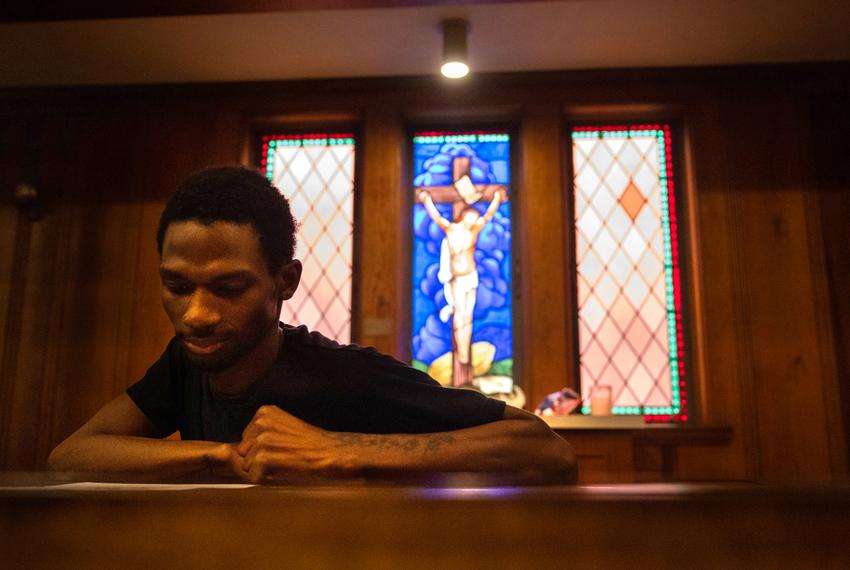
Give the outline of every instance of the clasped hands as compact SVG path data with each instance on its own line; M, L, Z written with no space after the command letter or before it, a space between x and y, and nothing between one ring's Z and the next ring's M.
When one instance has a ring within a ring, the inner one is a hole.
M241 478L254 482L265 481L297 473L343 473L350 461L336 447L330 433L305 422L275 406L266 405L259 408L252 420L243 432L242 440L237 444L223 444L206 456L214 467L227 467Z

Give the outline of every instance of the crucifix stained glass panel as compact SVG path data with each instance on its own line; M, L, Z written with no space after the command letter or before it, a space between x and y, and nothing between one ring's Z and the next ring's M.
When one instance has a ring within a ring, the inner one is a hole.
M676 208L671 156L669 127L664 124L618 127L586 127L573 129L572 136L576 223L578 319L580 373L584 414L588 413L591 389L601 385L612 387L614 414L642 414L650 421L687 420L687 412Z
M323 134L264 136L262 142L263 167L267 176L289 200L293 214L300 224L298 231L296 257L304 263L301 282L293 298L283 304L280 320L290 324L304 325L342 343L351 341L351 324L354 194L354 164L355 142L352 134Z
M525 398L513 379L510 154L510 135L502 132L421 132L413 136L413 292L413 332L412 345L413 365L427 372L443 385L469 387L521 406Z

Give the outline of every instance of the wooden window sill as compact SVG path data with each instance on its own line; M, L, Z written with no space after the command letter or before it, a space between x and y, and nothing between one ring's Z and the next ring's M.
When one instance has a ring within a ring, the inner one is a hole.
M688 424L644 423L641 416L593 416L572 415L544 418L550 427L574 445L580 460L592 465L594 461L606 465L601 473L611 481L630 481L641 468L635 463L639 448L655 448L660 459L658 467L658 479L665 481L675 481L677 448L692 446L726 446L732 441L732 428L727 426L700 426ZM616 477L611 479L611 473L617 471Z
M598 416L571 415L567 416L552 416L543 418L552 429L564 435L579 432L611 432L621 435L631 435L635 446L670 446L693 445L727 445L732 439L732 428L728 426L699 426L687 424L659 423L644 423L640 416Z

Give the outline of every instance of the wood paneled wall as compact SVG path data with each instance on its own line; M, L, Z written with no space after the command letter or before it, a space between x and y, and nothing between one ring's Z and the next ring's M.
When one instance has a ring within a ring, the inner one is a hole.
M509 126L518 134L516 167L517 363L531 406L552 390L575 383L572 244L566 126L582 121L666 119L679 126L679 183L685 190L683 209L689 313L690 373L695 424L732 426L733 436L729 446L680 448L677 476L684 479L726 479L777 482L829 481L847 477L846 404L842 410L840 373L846 374L848 316L845 291L850 271L835 239L847 232L848 193L835 164L818 161L813 148L827 137L841 145L841 134L815 112L818 101L830 101L846 116L847 64L745 68L556 73L474 77L465 85L448 85L430 78L280 83L10 91L0 93L0 417L0 468L38 469L52 446L79 426L103 404L143 374L170 338L170 326L159 307L155 227L165 199L185 175L204 166L248 160L252 128L343 116L359 130L358 220L355 338L401 358L408 358L409 198L404 190L408 173L406 132L414 126L490 123ZM44 218L30 222L12 203L12 188L21 181L35 184L44 199ZM817 201L823 179L834 185L826 203Z
M850 457L850 370L850 168L848 161L845 140L850 132L850 95L843 93L815 97L811 102L811 110L814 138L812 142L814 153L821 220L821 229L825 245L825 258L828 280L828 288L832 303L829 316L835 333L834 351L837 357L838 390L828 393L826 397L841 402L840 409L832 411L843 418L844 435L845 453Z

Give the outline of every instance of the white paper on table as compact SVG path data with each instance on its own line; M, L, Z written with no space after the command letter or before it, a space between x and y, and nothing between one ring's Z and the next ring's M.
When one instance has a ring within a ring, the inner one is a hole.
M69 491L177 491L211 489L246 489L256 486L252 484L196 484L126 483L91 482L77 482L61 484L38 486L0 486L0 491L52 491L56 490Z

